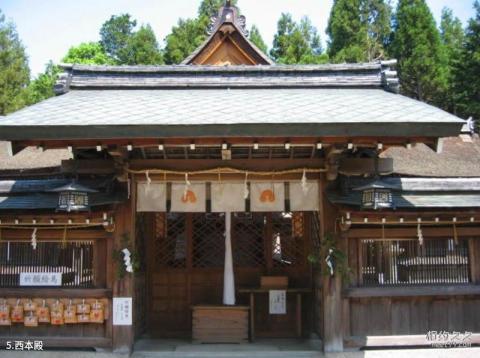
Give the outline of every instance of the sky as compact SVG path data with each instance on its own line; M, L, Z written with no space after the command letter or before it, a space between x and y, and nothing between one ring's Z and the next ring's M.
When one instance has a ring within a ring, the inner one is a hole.
M15 22L19 36L26 48L33 77L43 71L46 63L50 60L58 63L71 46L84 42L99 40L99 31L102 24L114 14L128 13L141 24L150 23L162 47L163 40L180 18L196 17L200 0L52 0L0 0L0 8L8 20ZM267 45L271 46L277 23L282 12L290 12L296 20L307 14L321 34L323 42L327 40L325 30L333 0L239 0L238 4L247 20L247 26L257 25ZM438 24L442 8L448 5L464 24L474 15L473 0L427 0Z

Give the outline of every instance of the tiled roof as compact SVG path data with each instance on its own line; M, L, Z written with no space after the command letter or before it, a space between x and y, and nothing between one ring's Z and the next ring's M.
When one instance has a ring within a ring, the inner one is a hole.
M59 168L62 160L67 160L73 158L72 154L66 149L51 149L43 151L41 149L34 147L28 147L22 150L14 156L10 156L8 152L8 143L6 142L0 141L0 170L4 173L11 171L19 172L40 169L52 169Z
M381 157L390 158L394 158L393 162L394 172L402 175L432 177L480 177L480 139L478 135L464 135L456 137L443 138L443 149L441 153L436 153L424 144L418 143L411 149L407 149L403 147L393 147L386 150Z
M0 125L0 139L12 140L33 138L40 139L75 138L117 138L184 136L217 136L240 135L273 136L277 135L322 136L426 136L446 136L458 133L464 121L448 113L425 103L378 89L275 88L271 89L194 89L172 90L165 89L149 90L76 90L23 109L4 118Z
M232 66L189 66L185 65L163 66L142 66L64 65L65 73L61 75L59 80L55 87L57 93L64 93L76 89L159 89L166 88L170 89L179 88L333 88L337 87L346 88L382 88L394 92L398 92L398 80L396 71L391 71L390 67L397 62L393 60L388 62L349 64L301 65L264 65L250 66L246 65Z

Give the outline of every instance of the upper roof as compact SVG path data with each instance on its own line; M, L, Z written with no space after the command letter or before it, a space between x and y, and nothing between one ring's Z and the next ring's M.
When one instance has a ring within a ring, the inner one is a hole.
M398 81L395 76L396 72L389 69L392 62L380 63L302 66L156 66L119 67L97 66L66 66L67 72L57 89L62 95L23 109L4 118L0 125L0 140L29 140L127 138L183 137L274 136L318 136L437 137L457 135L465 121L433 106L390 92L398 90Z
M246 20L244 16L239 14L238 9L227 0L224 6L220 8L217 15L211 18L211 25L209 29L209 37L191 54L181 64L194 65L203 65L207 64L214 65L270 65L274 62L248 39L248 32L246 28Z
M361 64L295 65L275 65L247 39L244 20L228 0L214 19L210 38L180 66L104 66L66 65L64 73L55 87L58 96L11 114L0 121L0 140L25 141L19 147L42 141L152 138L156 140L169 137L184 138L207 137L213 138L244 137L315 137L318 141L330 136L345 140L357 137L367 137L372 143L383 137L391 137L392 142L402 143L405 138L420 138L430 142L439 137L458 135L464 121L433 106L399 95L399 83L396 72L390 68L396 65L396 60Z

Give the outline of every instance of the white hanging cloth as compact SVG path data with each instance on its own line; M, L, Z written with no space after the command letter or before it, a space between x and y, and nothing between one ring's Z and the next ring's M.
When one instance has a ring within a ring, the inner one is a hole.
M190 184L188 181L188 184L184 183L172 183L171 202L171 212L206 212L206 183L196 183Z
M244 194L244 183L211 183L211 212L242 212L246 211L245 199Z
M234 279L233 262L231 240L231 213L226 211L225 216L225 252L224 275L223 305L235 305L235 286Z
M141 182L137 184L137 212L166 212L166 184L164 183Z
M289 187L290 211L319 211L319 187L318 182L314 181L305 181L303 182L290 182Z
M251 190L250 194L251 206L251 212L281 212L285 210L285 189L283 182L251 182Z

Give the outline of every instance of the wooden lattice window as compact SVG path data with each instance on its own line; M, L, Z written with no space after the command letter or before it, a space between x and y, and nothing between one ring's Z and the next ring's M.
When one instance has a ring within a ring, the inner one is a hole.
M266 263L265 257L264 242L265 220L264 214L254 213L238 213L233 216L232 232L234 236L234 248L233 257L235 266L244 267L264 267Z
M428 284L461 283L470 283L468 240L459 240L457 244L453 239L432 239L424 240L422 246L416 238L409 240L360 240L361 250L360 255L362 280L364 285L373 286L396 285Z
M160 267L181 268L186 268L187 251L186 213L157 213L155 223L156 221L155 253L156 261Z
M192 233L193 251L192 266L196 268L214 268L223 267L224 263L225 249L225 240L224 236L225 232L225 217L223 213L201 213L197 214L193 214L192 223Z
M304 214L300 212L291 213L287 213L272 213L272 253L273 265L276 267L289 267L303 264L304 259Z
M54 272L61 273L61 287L79 287L86 288L94 286L93 253L94 241L81 241L69 242L64 245L60 242L46 242L42 241L38 242L35 250L33 249L30 241L12 241L2 240L0 243L0 287L18 287L20 284L20 273L25 272L49 273Z

